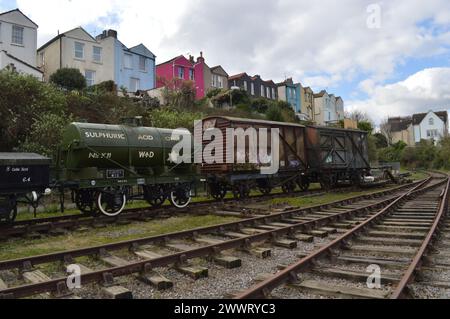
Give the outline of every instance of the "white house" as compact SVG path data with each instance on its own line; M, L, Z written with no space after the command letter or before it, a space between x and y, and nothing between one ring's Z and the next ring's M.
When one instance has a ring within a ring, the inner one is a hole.
M448 123L448 114L446 111L440 112L436 112L430 111L427 113L417 114L413 115L412 121L413 121L414 138L416 143L418 143L422 140L434 140L437 144L443 137L448 136L448 132L449 128Z
M336 109L338 120L340 120L340 121L345 119L345 113L344 104L344 100L340 97L336 97Z
M0 13L0 69L9 68L15 70L20 73L30 74L42 80L42 72L36 68L37 31L38 25L17 9L11 11Z
M315 120L318 125L326 125L338 122L339 118L338 113L336 107L336 98L334 95L330 95L324 90L319 93L314 95L315 111Z

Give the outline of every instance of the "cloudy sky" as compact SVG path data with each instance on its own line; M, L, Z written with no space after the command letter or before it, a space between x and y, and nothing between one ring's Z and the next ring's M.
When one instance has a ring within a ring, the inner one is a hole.
M118 30L120 40L129 46L143 43L157 55L157 64L180 54L198 55L203 50L209 66L220 64L231 74L243 72L260 75L264 78L279 82L290 76L317 91L325 89L344 98L348 110L357 109L366 112L377 122L388 116L405 115L423 111L450 109L450 0L388 0L377 2L373 0L324 0L314 1L292 0L164 0L128 0L0 0L0 11L19 8L39 25L39 46L57 34L81 25L94 36L104 29L111 28Z

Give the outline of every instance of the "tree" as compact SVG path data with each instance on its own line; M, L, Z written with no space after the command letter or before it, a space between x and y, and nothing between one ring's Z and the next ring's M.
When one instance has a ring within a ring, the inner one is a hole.
M387 141L388 145L391 145L393 140L392 132L392 128L388 118L384 120L380 125L381 135L382 133L385 137Z
M55 157L58 147L62 141L62 134L67 125L72 122L72 117L64 115L49 113L45 113L37 118L31 127L30 132L25 142L20 147L21 150L25 152L32 152L51 157Z
M51 85L44 84L32 76L27 76L4 70L6 71L0 71L0 109L0 137L0 151L13 151L26 140L30 133L30 129L42 114L50 113L63 116L67 111L67 102L64 93L57 89Z
M386 136L381 133L377 133L373 135L375 139L375 144L377 149L385 148L389 146L388 141L386 137Z
M369 134L373 134L372 133L374 129L373 125L370 121L366 120L364 121L362 121L358 122L358 128L359 130L368 132Z
M351 112L346 112L345 117L353 120L357 122L371 122L371 121L367 114L363 112L358 110L355 110Z
M50 82L58 86L70 91L75 90L81 91L87 87L86 79L85 78L78 69L72 68L63 68L58 70L50 76Z

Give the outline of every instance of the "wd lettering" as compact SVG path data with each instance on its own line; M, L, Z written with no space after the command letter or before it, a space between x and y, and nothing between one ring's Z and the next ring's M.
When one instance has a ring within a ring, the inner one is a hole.
M154 158L155 154L154 152L140 151L139 154L139 158L142 159L150 159Z

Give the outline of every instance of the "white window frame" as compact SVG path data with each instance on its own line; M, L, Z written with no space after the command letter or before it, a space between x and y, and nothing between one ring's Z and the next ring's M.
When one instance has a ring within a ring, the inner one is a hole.
M266 91L265 93L265 89L264 85L261 85L261 95L262 97L266 97L265 95Z
M251 84L251 95L253 95L254 97L255 93L255 85L252 81Z
M247 81L243 81L244 89L246 92L248 89L248 85Z
M45 66L45 52L43 51L39 53L39 60L40 66Z
M271 89L270 91L271 88L270 87L266 87L266 94L267 98L269 98L270 100L271 96L271 91L270 93Z
M77 59L83 60L85 57L85 44L81 42L75 41L74 44L74 58ZM79 50L77 50L77 44L80 45L81 45L81 51ZM79 57L78 58L77 53L81 52L82 56L83 57Z
M14 45L24 46L24 38L25 28L21 26L17 25L13 25L12 28L11 39L11 43ZM15 30L20 30L21 32L20 36L21 38L21 42L18 42L14 41L18 39L17 34L15 34Z
M189 80L194 81L195 81L195 70L190 68L189 71Z
M96 75L96 71L90 70L85 70L85 75L86 83L88 87L91 86L95 85ZM90 79L88 78L88 74L89 72L92 76L92 78Z
M103 48L98 46L93 46L93 61L99 63L103 62L102 61L102 54ZM101 51L97 54L95 52L95 50L98 49Z
M218 87L222 89L224 86L224 84L223 77L218 75L217 78L218 76Z
M185 68L182 66L178 66L177 69L177 77L180 79L184 80L185 74Z
M139 70L142 72L147 72L147 58L143 56L139 56ZM144 64L144 68L142 68L142 60Z
M128 53L124 53L124 68L127 69L133 69L133 55Z
M430 118L429 120L429 124L430 126L434 126L435 124L434 118Z

